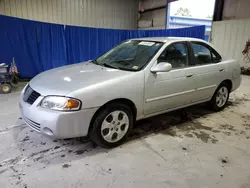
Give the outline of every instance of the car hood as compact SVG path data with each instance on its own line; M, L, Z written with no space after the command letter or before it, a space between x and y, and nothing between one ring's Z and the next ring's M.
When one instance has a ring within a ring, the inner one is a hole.
M85 62L67 66L65 66L47 71L42 73L38 75L30 81L31 88L35 90L44 96L49 95L58 95L65 96L70 93L80 89L84 89L86 87L93 85L98 84L123 77L133 73L134 72L125 71L109 68L103 67L89 62Z

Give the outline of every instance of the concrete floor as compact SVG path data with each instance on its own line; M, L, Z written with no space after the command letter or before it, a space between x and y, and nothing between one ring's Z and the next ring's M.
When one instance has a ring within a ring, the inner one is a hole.
M56 187L72 188L83 187L115 187L163 187L180 188L191 187L246 188L250 188L250 116L250 77L244 76L241 87L231 95L228 105L224 111L218 113L214 113L206 109L204 105L195 106L184 110L166 114L138 122L130 137L129 141L120 147L109 150L96 147L91 141L80 142L75 139L65 140L52 140L34 132L19 119L18 103L19 91L15 91L8 95L0 95L0 184L0 188L15 187L29 187L33 188Z

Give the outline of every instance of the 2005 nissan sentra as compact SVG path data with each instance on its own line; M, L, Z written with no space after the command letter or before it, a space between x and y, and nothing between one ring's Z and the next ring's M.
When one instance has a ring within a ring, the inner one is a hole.
M223 110L231 92L238 88L241 82L240 67L237 61L224 58L208 43L202 40L189 38L144 38L125 41L100 57L92 61L62 67L47 71L33 78L23 90L20 99L20 108L23 119L32 129L49 136L57 138L67 138L89 136L96 144L106 147L113 147L122 143L130 132L136 120L145 118L207 101L215 111Z

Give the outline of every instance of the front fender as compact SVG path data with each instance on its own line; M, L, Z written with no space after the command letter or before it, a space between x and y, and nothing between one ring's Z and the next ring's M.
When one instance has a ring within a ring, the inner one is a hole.
M143 115L144 103L144 75L143 71L139 71L122 78L114 79L95 84L78 90L68 94L68 96L80 99L82 102L82 109L92 108L96 107L100 107L112 100L123 98L123 99L127 99L133 102L137 110L137 117L139 117Z

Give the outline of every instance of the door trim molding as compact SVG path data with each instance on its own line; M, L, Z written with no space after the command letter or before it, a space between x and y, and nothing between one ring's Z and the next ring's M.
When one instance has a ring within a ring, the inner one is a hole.
M192 103L185 105L169 109L156 112L148 114L145 114L143 118L142 116L140 119L138 118L137 120L148 118L154 116L166 113L180 109L181 109L191 106L202 103L203 103L211 100L209 99L204 99L206 100L197 101L199 102Z
M177 96L182 95L189 93L195 92L195 89L191 89L193 90L189 90L181 92L168 95L160 96L161 97L156 97L148 99L146 99L146 103L152 102L155 101L164 99Z
M212 85L203 87L197 89L197 91L208 89L217 87L217 85Z

